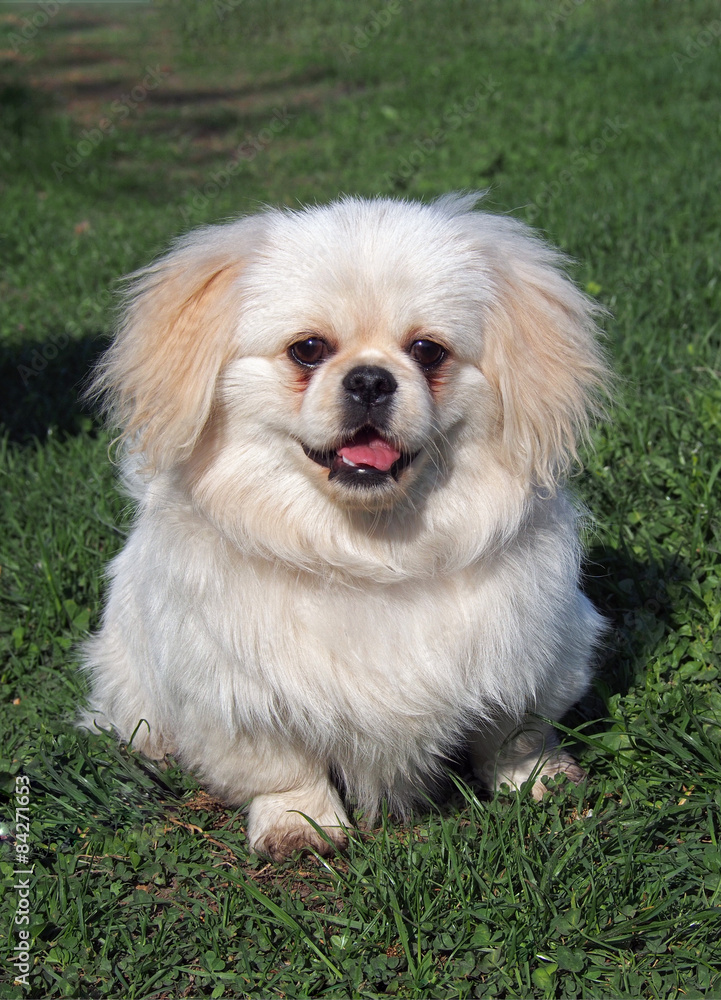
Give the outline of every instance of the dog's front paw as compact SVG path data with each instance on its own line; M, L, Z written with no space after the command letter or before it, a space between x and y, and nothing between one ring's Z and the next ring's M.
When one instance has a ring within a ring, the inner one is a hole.
M274 827L269 830L259 839L250 844L255 852L267 855L275 862L280 862L301 851L312 850L323 856L327 856L346 849L348 844L348 837L342 829L324 826L322 828L329 838L324 838L301 817L301 823L289 829Z
M350 825L337 791L329 785L324 789L299 789L282 793L255 796L251 803L248 816L248 839L251 850L257 853L268 855L273 861L281 861L300 851L312 850L325 857L346 849L348 842L346 830ZM306 816L312 819L322 833L307 821Z

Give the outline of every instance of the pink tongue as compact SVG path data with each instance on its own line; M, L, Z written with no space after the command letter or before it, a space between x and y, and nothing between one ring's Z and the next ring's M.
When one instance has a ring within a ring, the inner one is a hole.
M399 458L401 453L392 447L389 443L378 437L374 438L363 444L343 446L337 453L356 465L364 465L372 467L384 472L388 471Z

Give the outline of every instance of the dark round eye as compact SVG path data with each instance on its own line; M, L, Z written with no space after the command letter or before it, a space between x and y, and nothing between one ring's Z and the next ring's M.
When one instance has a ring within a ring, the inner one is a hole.
M292 359L299 364L308 367L313 367L319 364L329 356L329 349L327 344L321 337L310 336L293 344L289 349L289 354Z
M419 339L411 344L409 351L410 356L420 365L425 368L432 368L437 366L445 359L447 352L441 345L432 341L423 339Z

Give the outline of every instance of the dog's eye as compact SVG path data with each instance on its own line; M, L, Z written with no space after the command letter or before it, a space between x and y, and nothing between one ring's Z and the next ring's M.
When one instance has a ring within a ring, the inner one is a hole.
M446 350L440 345L430 340L420 339L411 344L409 351L410 356L420 365L424 368L433 368L440 364L446 357Z
M299 364L308 367L312 367L318 365L328 357L330 352L327 343L319 337L312 336L293 344L289 349L289 354L292 359Z

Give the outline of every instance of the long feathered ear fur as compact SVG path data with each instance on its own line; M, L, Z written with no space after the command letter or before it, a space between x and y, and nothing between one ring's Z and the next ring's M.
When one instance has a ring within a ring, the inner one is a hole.
M187 457L200 436L210 414L217 376L233 351L233 333L238 324L239 302L234 287L250 249L262 228L262 215L225 226L204 227L181 239L167 255L129 277L121 321L113 342L100 361L86 395L101 402L111 425L120 429L120 440L129 451L142 454L146 470L160 471Z
M577 443L587 432L591 418L603 415L603 403L610 381L610 372L601 349L595 317L606 312L574 285L564 272L565 259L517 220L495 217L484 239L492 263L494 290L493 301L487 317L481 366L487 380L496 391L502 412L501 445L506 463L529 482L552 491L577 459Z

